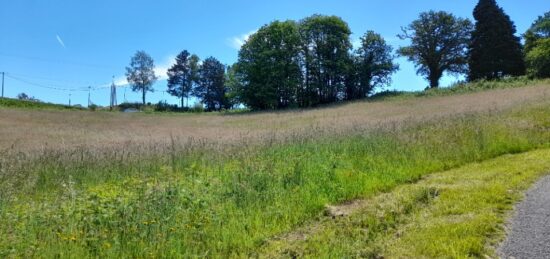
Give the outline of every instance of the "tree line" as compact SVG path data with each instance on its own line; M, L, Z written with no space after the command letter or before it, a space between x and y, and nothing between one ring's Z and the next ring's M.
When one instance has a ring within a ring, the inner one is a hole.
M474 10L475 25L468 19L457 17L451 13L440 11L422 12L416 20L404 27L398 37L403 40L407 40L411 43L394 51L381 35L373 31L364 33L357 48L353 48L350 37L352 33L347 23L337 16L314 15L298 21L274 21L263 26L247 40L240 50L236 64L226 66L212 56L201 61L199 57L184 50L176 58L175 63L168 71L168 93L181 99L181 107L188 106L183 102L193 96L199 99L208 111L229 109L240 103L253 110L281 109L292 107L310 107L342 101L366 98L376 90L390 84L392 75L400 68L393 60L398 56L405 57L416 65L417 74L423 76L429 83L429 88L437 88L443 74L466 74L468 81L485 80L496 80L504 77L528 75L532 77L550 77L550 12L538 18L524 35L525 46L516 35L515 25L495 0L480 0ZM139 51L133 56L126 74L133 91L141 91L143 104L156 79L153 59L143 51Z

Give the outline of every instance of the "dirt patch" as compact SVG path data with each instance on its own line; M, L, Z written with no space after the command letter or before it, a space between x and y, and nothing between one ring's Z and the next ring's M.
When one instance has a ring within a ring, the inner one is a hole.
M346 217L357 211L362 208L364 208L368 204L366 200L354 200L338 205L326 205L325 208L325 215L329 217L335 218L342 217Z

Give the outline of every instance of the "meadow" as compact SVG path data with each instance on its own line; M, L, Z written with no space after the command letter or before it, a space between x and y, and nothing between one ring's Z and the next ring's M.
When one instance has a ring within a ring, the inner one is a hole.
M0 257L212 257L280 257L309 256L314 257L349 256L418 255L395 244L357 249L362 244L378 244L401 217L417 210L390 210L393 216L379 218L367 216L366 222L384 224L365 235L357 233L339 238L338 233L327 231L312 243L302 242L299 248L284 248L285 235L312 224L328 221L321 230L329 229L334 222L327 218L327 207L359 200L375 199L382 194L390 194L417 182L421 184L435 173L445 171L449 178L469 170L455 168L509 154L514 154L550 147L550 83L536 81L528 86L459 93L428 93L421 95L386 97L377 101L348 103L310 110L233 114L127 114L102 112L0 108ZM408 194L413 208L424 208L435 195L436 189L427 188ZM481 256L486 247L465 247L456 254L440 250L424 256ZM533 181L549 167L542 163L525 181ZM405 241L427 236L408 231ZM509 176L488 170L490 179ZM321 244L331 244L335 252L323 250ZM539 160L547 161L547 154L535 153ZM476 208L465 208L463 213L471 213ZM492 229L479 229L475 231L496 232Z

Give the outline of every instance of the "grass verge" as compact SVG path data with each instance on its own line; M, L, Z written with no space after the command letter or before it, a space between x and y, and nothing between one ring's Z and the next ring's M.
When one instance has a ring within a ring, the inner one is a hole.
M80 107L64 105L60 104L47 103L39 101L21 100L9 98L0 98L0 108L12 108L35 109L44 109L67 110L82 110L85 108Z
M285 235L270 242L263 251L262 257L352 258L356 257L379 258L446 258L495 257L495 245L503 236L503 223L508 212L532 183L544 175L550 173L550 149L545 149L521 154L509 155L479 163L470 164L456 169L430 175L417 183L402 186L389 193L378 196L366 201L349 217L333 219L327 218L303 228L298 232Z

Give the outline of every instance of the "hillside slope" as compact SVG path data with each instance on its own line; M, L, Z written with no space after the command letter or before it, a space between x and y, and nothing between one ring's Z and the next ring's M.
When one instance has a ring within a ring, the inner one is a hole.
M204 114L131 114L79 111L35 110L0 108L0 147L8 147L14 145L19 149L39 149L46 145L51 148L58 147L64 148L81 146L96 147L111 147L131 143L139 145L145 143L170 143L174 138L184 142L190 138L201 139L212 142L223 143L253 142L265 139L285 139L291 136L308 134L311 129L320 129L326 134L333 135L379 127L398 126L404 123L419 122L445 116L458 115L480 112L496 112L523 105L548 101L550 97L550 83L516 88L489 90L478 92L443 96L399 98L392 100L369 102L357 102L316 109L242 114L236 115Z
M452 177L455 168L509 154L515 154L550 147L550 102L547 98L550 86L535 86L438 97L402 98L377 102L360 102L312 110L236 115L203 114L199 115L98 113L74 111L42 111L0 108L2 146L0 150L0 257L150 257L238 257L243 258L258 257L268 242L324 217L327 207L358 200L368 200L406 185L420 181L437 172L448 171L453 180L461 181L461 177ZM351 228L350 235L343 235L341 254L348 254L347 246L366 246L369 240L359 239L362 229ZM489 171L488 178L509 184L516 171L501 173L499 168ZM412 199L422 201L405 207L407 211L422 209L424 200L430 201L432 192L413 194ZM368 218L359 224L377 223L382 230L394 223L394 217L376 219ZM475 173L461 185L471 188L478 180ZM417 251L403 250L395 254L416 255ZM304 246L307 250L292 250L304 254L317 252ZM484 250L478 246L474 249L459 250L479 253ZM450 244L446 251L461 249ZM440 255L436 247L430 256ZM399 213L390 209L390 216ZM500 162L486 164L498 166Z

